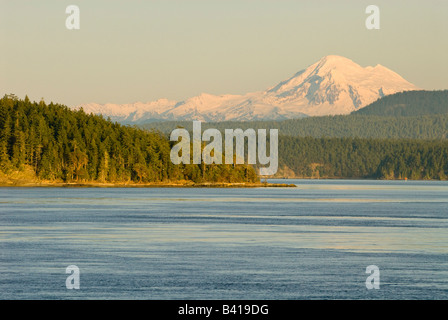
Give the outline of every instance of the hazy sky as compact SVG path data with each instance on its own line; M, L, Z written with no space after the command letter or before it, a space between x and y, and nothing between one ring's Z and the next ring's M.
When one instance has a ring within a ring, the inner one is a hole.
M58 102L71 106L89 102L108 103L126 103L155 100L161 98L180 100L205 92L215 94L239 94L266 89L289 77L329 54L343 55L363 66L381 64L400 74L407 80L424 89L448 89L448 0L399 1L327 0L308 1L286 0L155 0L151 1L123 0L0 0L0 94L13 93L22 98L27 94L32 99ZM365 9L370 3L380 7L381 30L367 30ZM68 15L64 12L68 5L77 5L80 9L80 30L68 30L64 24Z

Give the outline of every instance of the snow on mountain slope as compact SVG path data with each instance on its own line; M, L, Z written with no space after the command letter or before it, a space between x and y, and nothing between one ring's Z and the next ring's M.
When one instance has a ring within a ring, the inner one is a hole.
M127 123L135 123L153 120L188 120L221 121L231 120L238 121L261 120L275 120L313 116L347 114L363 107L386 95L398 92L419 89L396 73L381 65L373 67L369 66L364 68L347 58L330 54L317 62L286 80L264 91L255 92L242 95L213 95L204 93L180 102L163 99L152 102L117 105L113 104L107 104L101 105L92 103L74 107L78 110L81 106L88 113L102 114L116 121Z
M316 63L295 75L291 78L268 90L262 99L266 103L280 105L285 109L299 111L311 116L346 114L359 109L386 95L402 91L419 89L390 70L380 65L364 68L350 60L339 56L326 56Z
M105 117L110 117L114 121L125 123L136 123L144 119L159 118L159 115L174 107L177 102L175 101L164 99L160 99L156 101L147 103L140 102L129 104L113 104L109 103L101 105L102 104L92 103L84 104L76 107L73 109L78 109L82 108L86 113L101 114Z

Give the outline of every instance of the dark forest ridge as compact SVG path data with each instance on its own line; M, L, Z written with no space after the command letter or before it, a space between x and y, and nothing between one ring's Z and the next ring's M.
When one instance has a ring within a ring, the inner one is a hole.
M430 115L411 117L402 117L359 115L335 116L313 117L293 120L277 121L235 122L203 123L203 128L216 128L220 130L235 128L240 128L244 130L248 128L259 129L279 129L279 134L291 136L312 137L348 137L371 138L414 139L448 139L448 114L443 115ZM178 126L184 127L191 130L191 121L186 121L178 122L170 121L168 122L156 122L143 125L141 127L148 130L155 129L168 134Z
M446 180L448 176L448 140L379 139L343 138L320 138L279 136L279 176L307 178L348 178L357 179L361 178L378 179L411 179L416 180L429 179Z
M410 91L397 93L390 95L384 97L359 110L353 112L352 114L365 115L390 116L417 116L439 114L448 114L448 90L443 90L439 91Z

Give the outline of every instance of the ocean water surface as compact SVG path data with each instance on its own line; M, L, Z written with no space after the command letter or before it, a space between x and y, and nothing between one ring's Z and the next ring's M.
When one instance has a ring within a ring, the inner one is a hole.
M0 299L295 299L448 299L448 182L431 181L297 180L271 180L275 182L295 183L296 188L0 188ZM80 269L80 290L66 289L66 268L74 264ZM366 266L374 265L379 268L379 289L366 289Z

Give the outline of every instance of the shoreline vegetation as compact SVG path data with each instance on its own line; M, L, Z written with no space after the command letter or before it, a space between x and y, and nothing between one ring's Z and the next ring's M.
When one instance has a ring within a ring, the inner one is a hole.
M297 188L298 186L292 183L287 183L286 181L291 180L347 180L398 181L442 181L435 179L420 179L416 180L402 179L375 179L361 178L357 179L351 178L272 178L276 180L285 180L286 183L278 183L260 182L256 183L246 182L224 183L210 182L201 182L197 183L190 181L172 181L147 183L129 182L121 182L117 183L107 182L88 181L84 182L45 181L10 180L0 180L0 188L53 188L51 187L58 188Z
M29 183L21 182L22 183L5 184L0 182L0 188L5 187L18 187L22 188L25 187L29 188L40 187L56 187L61 188L61 187L84 188L266 188L279 187L283 188L288 187L298 187L294 184L285 184L259 183L201 183L187 182L183 183L179 182L153 183L121 183L117 184L113 183L104 183L94 182L76 183L54 182L42 182L38 183L34 182Z
M25 170L20 170L10 171L7 175L0 170L0 188L8 187L29 188L37 188L35 187L49 188L53 187L58 188L284 188L297 187L296 184L287 182L290 180L373 180L404 181L442 181L438 179L418 179L396 178L361 178L339 177L323 177L274 176L263 178L259 181L251 182L196 182L189 180L172 180L152 182L117 181L117 182L83 181L44 180L37 177L30 168L25 168ZM281 183L269 183L266 179L279 180L285 181Z
M223 182L197 182L185 180L154 182L134 182L130 181L126 182L113 182L83 181L77 182L75 181L67 182L60 180L41 180L34 178L29 178L25 172L16 172L12 177L0 172L0 187L52 187L103 188L258 188L281 187L296 187L296 184L286 183L269 183L264 181L256 182L233 182L229 183Z

